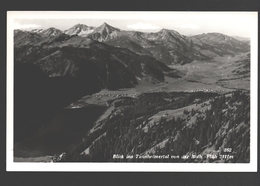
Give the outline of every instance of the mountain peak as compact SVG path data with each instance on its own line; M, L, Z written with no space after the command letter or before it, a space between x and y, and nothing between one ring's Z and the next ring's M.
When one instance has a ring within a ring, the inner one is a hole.
M44 30L40 29L36 30L38 31L33 31L33 33L37 33L50 37L50 36L54 36L58 35L62 33L62 31L56 28L52 27L49 28Z
M121 30L112 26L111 26L105 22L104 23L95 29L94 30L90 37L95 40L97 40L101 42L106 41L109 39L117 37L117 32L121 31Z
M120 29L114 27L105 22L101 25L102 26L97 27L97 31L100 31L105 30L110 33L114 31L120 31Z
M112 27L112 26L105 22L100 26L108 27Z
M73 28L80 28L89 27L87 25L78 23L79 24L74 25Z
M111 26L105 22L101 25Z
M171 30L163 28L164 29L162 29L158 32L165 34L169 34L170 33L180 35L179 32L175 31L176 30Z
M76 34L80 36L86 36L91 33L92 33L95 28L95 27L84 25L86 24L80 24L80 23L75 25L69 29L64 31L65 34L70 35L76 35Z

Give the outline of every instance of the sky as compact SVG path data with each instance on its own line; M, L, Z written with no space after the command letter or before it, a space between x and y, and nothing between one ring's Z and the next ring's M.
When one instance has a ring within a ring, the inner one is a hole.
M114 27L124 30L133 30L147 32L157 32L163 28L177 31L181 34L186 35L193 35L205 33L216 32L232 36L250 37L250 35L252 28L256 28L255 24L257 24L257 12L187 12L113 12L84 12L46 11L12 11L7 14L10 19L8 20L12 25L14 29L28 30L41 28L46 29L50 27L54 27L63 31L70 28L76 24L81 23L90 26L99 26L105 22Z

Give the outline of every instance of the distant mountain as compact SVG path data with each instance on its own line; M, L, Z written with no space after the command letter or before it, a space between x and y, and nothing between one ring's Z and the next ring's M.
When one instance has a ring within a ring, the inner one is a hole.
M236 40L236 39L226 35L218 33L207 33L209 34L203 34L197 35L190 37L190 38L193 42L194 43L202 47L206 47L206 49L208 49L212 50L218 54L221 53L224 55L227 54L235 54L243 52L247 52L250 50L250 46L247 44L243 42Z
M162 29L162 30L156 33L147 33L132 31L125 31L112 27L105 23L97 28L93 33L88 36L93 39L110 45L123 48L127 48L139 54L149 55L162 62L166 64L183 63L188 63L196 59L208 59L208 57L202 54L197 50L192 47L189 41L186 37L173 30Z
M69 29L64 31L65 34L69 35L73 35L77 34L77 35L85 37L86 36L94 31L95 27L89 26L82 24L78 24L76 25L75 25Z
M14 44L15 46L24 45L30 45L35 43L43 39L43 36L37 33L33 32L26 31L20 30L14 30Z
M29 32L39 33L38 34L42 32L43 31L45 30L43 29L34 29Z
M173 30L163 29L158 32L152 33L148 33L133 31L124 31L113 27L105 23L95 29L88 37L98 41L103 42L110 45L122 48L127 48L139 54L147 55L151 56L160 61L166 64L183 64L192 62L194 60L205 60L210 59L216 56L231 55L241 52L249 52L249 46L242 42L238 41L231 37L221 34L217 33L213 33L191 36L189 37L182 35L176 31Z
M70 35L72 36L63 33L53 37L46 37L35 43L33 44L36 45L40 46L43 45L49 47L56 47L71 46L75 46L75 47L79 46L84 47L88 45L89 43L94 42L94 41L89 38L84 37L80 37L76 35Z
M145 38L155 43L155 47L152 47L148 49L153 55L156 59L161 61L167 64L174 64L179 63L183 64L192 62L194 60L202 60L209 59L209 57L200 53L200 48L195 48L185 35L184 36L173 30L172 30L163 29L158 32L154 33L142 33L141 35Z
M113 27L106 23L103 23L102 25L94 29L94 31L87 37L89 37L95 40L102 42L107 41L116 37L117 37L118 32L120 32L120 29Z
M39 33L45 36L49 37L58 35L62 33L62 31L53 27L43 30L39 30L41 31Z
M51 27L52 28L44 29L34 29L30 31L18 30L14 30L14 43L16 46L19 42L20 43L23 45L29 44L33 44L37 42L42 40L43 38L48 37L53 37L61 34L62 32L61 30Z
M173 30L163 29L158 32L152 33L148 33L133 31L125 31L112 27L105 23L102 26L98 27L99 34L94 35L95 31L90 35L91 38L98 41L106 43L113 46L124 48L128 48L133 51L137 53L142 54L149 55L162 62L166 64L174 64L179 63L183 64L192 62L194 60L203 60L210 59L216 56L232 55L236 54L240 52L249 52L249 45L239 41L229 36L224 35L219 33L212 33L192 36L188 37L180 34ZM109 31L104 31L103 33L104 28L108 28Z
M123 48L127 48L139 54L152 56L152 53L148 50L145 48L150 47L154 47L155 45L154 43L148 40L141 36L139 32L129 31L120 31L122 32L117 32L117 37L114 37L104 42L112 46Z

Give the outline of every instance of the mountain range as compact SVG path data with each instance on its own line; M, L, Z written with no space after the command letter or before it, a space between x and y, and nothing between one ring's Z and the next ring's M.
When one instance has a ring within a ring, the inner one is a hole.
M147 33L149 32L129 31L123 30L114 27L106 23L104 23L98 27L89 26L82 24L78 24L62 32L61 30L53 28L54 27L45 30L41 29L31 30L33 31L15 31L15 36L20 32L28 33L28 36L23 40L27 40L30 36L30 42L35 42L40 40L45 37L53 37L62 34L62 33L70 36L77 35L81 37L85 37L97 41L116 47L127 48L138 54L151 56L157 60L166 64L183 64L192 62L194 60L206 60L216 56L233 55L242 52L248 52L250 49L249 43L244 42L223 34L217 33L212 33L189 36L185 36L173 30L163 29L157 32ZM30 34L38 34L36 35L29 35Z
M181 72L175 69L171 69L166 65L190 63L195 60L209 60L214 57L228 55L233 56L239 53L247 52L251 49L248 44L226 35L218 33L212 33L195 35L188 37L181 34L174 30L162 29L160 31L151 33L145 32L121 30L106 23L104 23L98 27L89 26L82 24L78 24L64 31L52 27L47 29L35 29L30 31L14 30L14 54L16 62L29 63L38 66L44 73L50 77L65 77L75 79L84 86L90 87L99 90L104 88L115 89L126 87L132 87L141 82L147 82L154 83L164 81L164 76L169 76L177 78L184 76Z

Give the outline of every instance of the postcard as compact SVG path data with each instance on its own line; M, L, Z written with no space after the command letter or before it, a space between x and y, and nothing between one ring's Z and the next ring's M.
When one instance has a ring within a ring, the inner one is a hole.
M7 142L6 148L7 158L7 171L127 171L228 172L257 172L257 56L258 27L257 22L257 12L150 12L69 11L8 11L7 16Z

